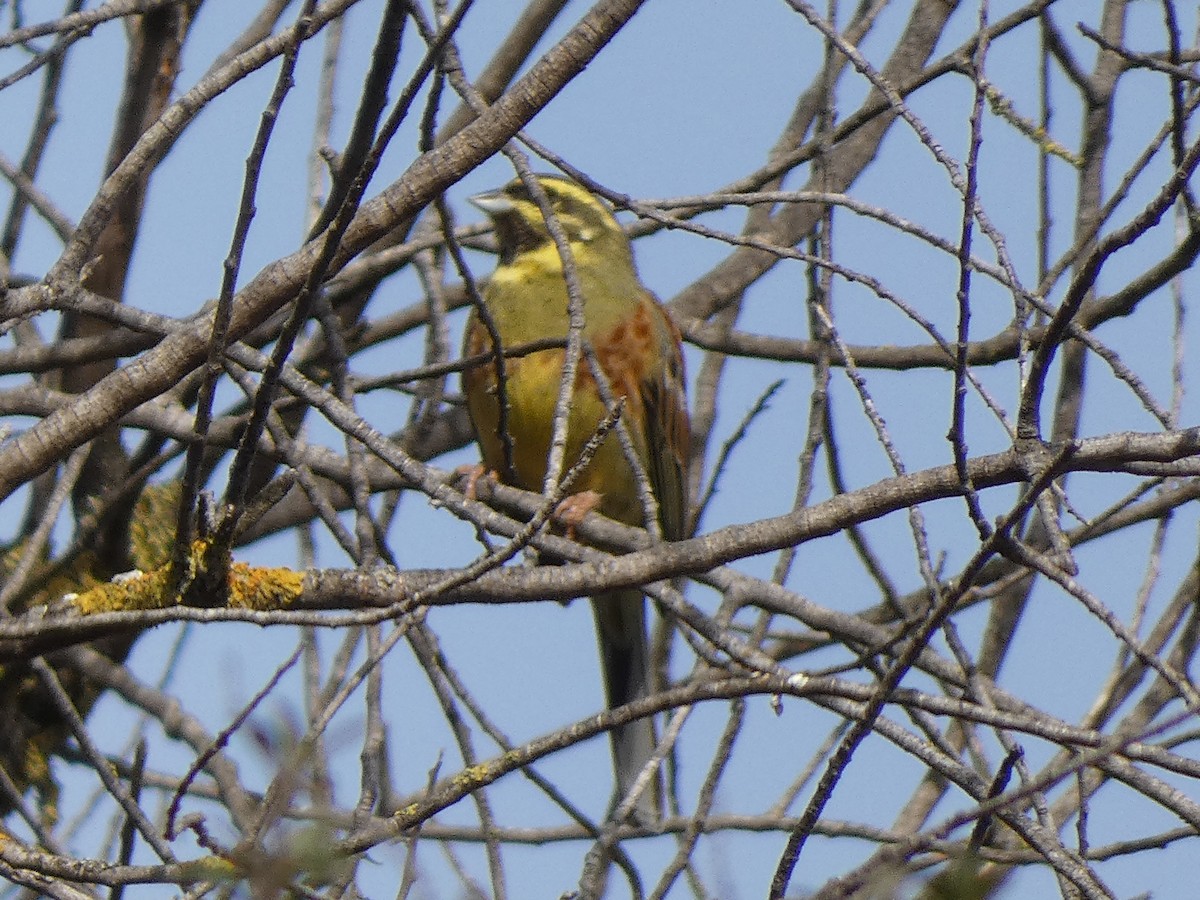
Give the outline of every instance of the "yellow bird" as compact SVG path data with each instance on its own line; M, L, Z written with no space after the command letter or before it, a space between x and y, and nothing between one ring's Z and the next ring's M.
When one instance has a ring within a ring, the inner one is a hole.
M663 308L638 279L628 239L608 207L576 182L558 176L540 175L535 178L569 244L582 295L584 322L582 338L593 351L614 398L625 398L623 418L642 469L647 473L659 510L659 525L666 540L683 539L687 526L686 469L690 439L680 335ZM504 348L568 335L568 298L562 260L539 207L519 178L505 188L470 198L493 222L501 258L482 296ZM499 390L494 365L477 365L463 373L463 388L485 466L512 485L534 492L542 491L565 352L561 347L507 359L504 390L512 467L508 468L500 424ZM650 669L644 597L635 589L607 593L592 599L607 698L610 708L649 695ZM571 490L599 493L598 512L636 527L646 524L636 477L615 433L610 432ZM572 465L608 411L586 361L581 358L568 413L565 469ZM653 718L644 718L611 732L616 779L614 804L624 797L650 758L657 742ZM472 312L466 331L465 355L492 352L490 335L478 313ZM650 822L662 815L661 779L656 777L634 810L639 821Z

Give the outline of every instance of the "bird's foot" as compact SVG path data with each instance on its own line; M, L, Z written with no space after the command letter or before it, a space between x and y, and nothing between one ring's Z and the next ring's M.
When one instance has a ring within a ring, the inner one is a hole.
M465 464L456 468L453 473L456 478L465 478L464 495L468 500L477 500L477 488L479 480L488 479L498 483L498 476L495 470L491 470L481 463Z
M595 491L587 490L569 496L562 500L557 507L554 514L554 519L563 526L567 539L575 541L575 530L588 514L598 509L602 500L602 495Z

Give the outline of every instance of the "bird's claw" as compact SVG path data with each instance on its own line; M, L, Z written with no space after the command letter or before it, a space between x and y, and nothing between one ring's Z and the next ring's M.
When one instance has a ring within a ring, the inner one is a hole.
M588 490L567 496L558 505L554 513L554 519L564 527L565 535L571 541L575 541L575 530L588 514L598 509L602 500L602 495L596 491Z
M498 483L498 476L495 470L488 469L485 465L477 463L475 464L465 464L458 467L454 470L455 478L465 478L464 495L468 500L476 500L478 482L483 479L488 479Z

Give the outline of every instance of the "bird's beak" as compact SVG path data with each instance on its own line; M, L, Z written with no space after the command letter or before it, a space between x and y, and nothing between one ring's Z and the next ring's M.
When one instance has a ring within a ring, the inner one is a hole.
M494 218L512 212L515 208L510 198L501 191L491 191L469 197L468 201L490 217Z

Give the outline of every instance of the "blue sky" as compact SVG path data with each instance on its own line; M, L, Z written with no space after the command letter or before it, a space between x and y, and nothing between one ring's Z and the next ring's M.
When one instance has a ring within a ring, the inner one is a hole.
M757 167L821 62L819 37L781 2L654 0L527 131L608 187L641 198L709 192ZM268 66L219 99L193 125L155 176L128 291L127 301L164 314L183 315L217 293L253 131L277 70ZM495 719L519 741L588 715L601 704L590 612L578 603L439 609L430 618L447 655ZM812 376L807 366L739 361L723 384L715 443L729 436L754 398L779 377L786 383L736 452L705 523L706 529L781 514L791 508ZM1112 661L1112 638L1063 594L1038 591L1002 681L1070 720L1082 714ZM122 67L120 33L106 26L82 43L72 63L44 180L63 209L77 219L96 186ZM169 688L213 730L221 729L296 645L293 630L224 625L191 629ZM321 40L307 45L267 159L242 280L303 242L307 165ZM717 810L758 811L778 795L836 723L810 704L786 700L781 717L756 697ZM957 267L944 254L840 212L834 237L840 262L877 277L952 335ZM902 123L853 193L956 241L961 206L945 172ZM993 117L984 129L981 202L1003 234L1026 286L1035 284L1036 155L1030 142ZM443 775L456 767L452 742L419 668L401 647L386 662L392 749L398 790L417 790L444 748ZM948 374L869 375L872 393L910 469L947 463L952 384ZM887 824L919 774L915 763L873 737L861 749L826 815ZM478 551L470 529L409 493L390 538L400 564L424 568L467 563ZM789 587L846 612L876 603L876 592L842 536L801 546ZM697 865L730 898L762 896L782 846L780 836L730 833L702 841ZM683 232L662 232L636 244L642 278L665 301L708 271L728 250L724 244ZM748 331L805 337L805 272L785 262L748 293L740 325ZM1171 312L1165 299L1130 328L1111 326L1101 334L1164 401L1168 397ZM863 289L839 283L833 300L838 323L850 343L921 343L922 333ZM572 887L586 844L517 849L507 861L511 896L553 897ZM914 95L910 104L948 153L961 162L966 152L970 83L959 77ZM844 377L833 383L839 433L854 451L842 460L852 487L868 484L889 472ZM1092 365L1083 433L1154 427L1102 365ZM572 798L599 817L610 785L577 772L607 772L607 744L599 739L543 763L542 771L572 786ZM1035 29L993 46L987 75L1035 116ZM1101 544L1079 553L1087 583L1122 614L1141 580L1144 551L1128 565ZM364 2L349 15L335 133L347 129L380 4ZM198 40L184 63L180 89L191 86L246 10L236 0L210 0L200 15ZM518 5L481 1L466 18L459 45L469 74L478 73ZM1107 864L1101 871L1121 896L1153 889L1156 897L1175 897L1184 853L1165 853L1149 872L1141 862ZM1161 811L1121 802L1110 789L1093 810L1093 844L1169 826ZM693 797L727 710L717 704L698 709L683 738L683 797ZM864 842L816 839L802 859L792 888L815 887L871 852ZM927 508L931 541L952 572L976 546L959 501ZM919 585L910 533L902 516L865 526L903 591ZM509 777L492 794L502 822L532 826L547 819L548 804L520 778ZM351 704L332 729L344 802L355 797L361 704ZM478 219L464 197L507 181L512 171L497 157L470 174L448 194L461 223ZM1163 83L1147 75L1120 97L1120 112L1157 125L1165 115ZM1001 329L1013 313L1010 294L976 278L976 334ZM1195 512L1180 511L1164 561L1164 585L1173 585L1194 551ZM132 663L151 682L161 673L179 630L162 627L139 641ZM363 375L419 363L420 335L363 356ZM44 227L33 225L13 269L41 274L59 251ZM372 852L363 883L382 897L394 889L401 851L391 846ZM447 862L426 845L419 897L458 897ZM906 3L886 11L861 51L880 65L909 12ZM1005 435L974 397L970 398L972 453L1004 449ZM1074 175L1065 163L1054 164L1054 195L1064 206L1052 241L1059 251L1069 242ZM415 154L416 130L410 124L398 136L368 195L398 176ZM416 278L402 274L382 286L371 312L382 315L419 299ZM128 708L107 700L98 711L109 750L122 748L133 726ZM392 432L405 420L396 394L366 398L361 411L379 429ZM1129 44L1159 48L1158 11L1133 3ZM247 560L295 565L295 540L281 537L246 550ZM26 115L37 86L33 79L0 94L0 112L9 122ZM1115 497L1100 478L1079 479L1071 499L1095 513ZM1015 366L981 373L1008 413L1015 414ZM271 775L272 764L240 738L233 744L249 784ZM675 849L664 836L629 846L655 873ZM1115 137L1114 172L1139 152L1149 135L1131 127ZM179 771L192 761L177 745L156 737L150 764ZM951 50L976 26L977 6L964 4L937 53ZM267 717L294 707L299 675L292 673L264 709ZM1056 121L1069 138L1080 114L1068 91L1059 90ZM1023 875L1009 896L1044 895L1054 887L1043 873ZM839 114L849 114L864 93L863 81L850 74L839 94ZM1115 218L1124 222L1162 179L1158 166ZM1060 24L1092 17L1090 2L1057 3ZM461 862L482 881L487 873L478 848L460 846ZM318 535L317 564L345 565L334 543ZM737 232L742 216L731 211L705 216L704 224ZM738 569L769 577L774 556L740 561ZM1119 256L1112 264L1111 284L1145 263ZM1006 510L1012 491L984 495L989 515ZM0 133L0 151L18 157L23 134ZM314 420L310 438L341 448L337 435ZM977 639L982 610L962 616L964 638ZM470 447L436 463L447 469L478 457ZM558 35L588 7L573 2L555 29ZM692 602L715 609L715 595L693 586ZM444 820L472 822L474 809L463 803ZM470 255L477 276L491 271L490 257ZM399 71L421 51L410 35ZM965 808L962 796L951 796L937 815ZM1086 66L1090 47L1067 29ZM992 3L993 21L1019 4ZM321 634L322 647L333 649L341 635ZM1168 247L1169 225L1149 244ZM1030 741L1031 758L1052 752ZM690 349L693 377L702 360ZM976 253L993 258L980 237ZM820 480L814 500L830 493Z

